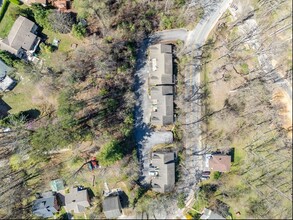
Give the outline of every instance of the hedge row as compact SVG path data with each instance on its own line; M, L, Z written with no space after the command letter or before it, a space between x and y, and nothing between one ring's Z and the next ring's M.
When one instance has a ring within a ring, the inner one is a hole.
M10 1L8 0L4 0L0 11L0 23L3 18L8 7L10 3Z

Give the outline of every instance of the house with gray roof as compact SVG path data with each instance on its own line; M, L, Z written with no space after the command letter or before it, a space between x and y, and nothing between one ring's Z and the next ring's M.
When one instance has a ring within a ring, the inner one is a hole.
M7 91L11 90L11 89L15 83L13 79L10 78L7 74L14 69L8 66L0 59L0 92L3 91Z
M163 44L158 44L150 46L149 51L149 62L150 66L149 81L149 87L151 103L151 116L150 120L153 125L162 126L172 124L174 121L174 97L173 99L174 94L173 85L174 85L172 51L172 46Z
M104 198L103 203L103 211L107 219L114 219L118 217L122 214L122 208L119 196L119 194L114 194L116 195L111 195Z
M81 213L85 211L87 207L91 206L90 205L90 201L89 196L87 189L82 188L78 187L74 187L76 188L71 188L69 193L64 195L65 199L65 205L64 207L67 212Z
M151 183L153 191L164 193L172 191L175 185L175 157L174 152L153 152L152 155L151 164L149 174L152 178Z
M41 197L33 202L32 211L34 215L45 218L53 217L54 213L59 212L57 211L61 208L60 207L58 204L55 194L52 193L52 192L42 193Z
M214 212L209 209L205 208L203 213L200 218L201 219L211 219L215 220L216 218L216 220L225 219L225 218L218 214Z
M19 16L14 23L7 38L0 40L0 50L4 50L9 52L22 59L26 59L34 53L40 41L40 38L36 35L37 33L38 26L33 22L26 18L22 16Z

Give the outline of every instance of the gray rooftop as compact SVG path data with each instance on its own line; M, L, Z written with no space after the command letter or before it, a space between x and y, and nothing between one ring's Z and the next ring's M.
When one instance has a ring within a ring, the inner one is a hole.
M214 219L212 220L219 219L225 219L225 218L216 213L211 211L211 210L205 208L204 211L203 215L199 218L202 219Z
M149 51L149 59L151 68L150 69L149 80L150 94L152 106L151 113L151 124L161 126L172 124L174 120L174 115L173 108L174 110L173 99L173 71L172 50L172 46L163 44L151 45Z
M54 197L56 196L48 196L50 197L41 198L34 201L33 204L32 208L33 214L44 218L53 217L53 214L57 212L58 207L56 198Z
M118 195L114 196L110 196L105 198L103 202L103 211L107 219L115 218L119 217L122 213L121 205L120 200Z
M157 152L153 152L152 155L152 166L156 167L157 172L158 170L158 175L153 178L152 181L152 186L154 191L160 192L162 193L169 192L174 188L175 184L175 161L174 152L162 153Z
M151 69L150 70L150 85L173 84L173 71L172 50L172 46L170 45L158 44L150 47L149 52L149 57Z
M9 72L14 68L12 68L8 66L0 59L0 79L6 76L8 72Z
M18 55L18 53L21 48L28 51L32 49L33 49L35 43L38 39L36 35L33 33L36 31L37 27L34 22L33 22L26 18L20 15L14 23L7 38L3 39L5 40L0 41L0 49L8 51L13 54Z
M150 92L151 94L152 107L151 116L151 120L152 124L161 126L164 125L172 124L174 120L173 93L173 87L171 86L154 86L156 87L152 87Z
M67 212L74 211L74 213L80 213L85 211L85 208L90 206L88 193L86 189L82 190L78 190L78 188L71 188L70 191L70 193L64 195L65 197L65 209Z

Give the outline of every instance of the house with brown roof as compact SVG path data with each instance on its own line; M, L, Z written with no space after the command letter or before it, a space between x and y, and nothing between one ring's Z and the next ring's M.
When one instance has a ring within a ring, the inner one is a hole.
M173 69L172 46L163 44L158 44L150 46L149 51L149 62L150 66L149 81L149 87L151 103L151 115L150 120L153 125L162 126L172 124L174 121L174 92L173 88L174 84Z
M9 52L22 59L26 59L34 53L37 47L40 42L40 38L37 35L38 26L35 23L28 19L22 16L19 16L14 23L7 38L0 40L0 50L4 50Z
M231 165L231 157L230 155L214 154L216 155L211 155L211 157L209 159L209 167L211 171L228 172L230 171Z
M69 8L70 10L70 1L66 0L59 0L55 1L52 1L52 5L60 11L62 12L66 12Z
M153 191L164 193L172 191L175 185L175 157L174 152L153 152L149 174L152 178L151 183Z

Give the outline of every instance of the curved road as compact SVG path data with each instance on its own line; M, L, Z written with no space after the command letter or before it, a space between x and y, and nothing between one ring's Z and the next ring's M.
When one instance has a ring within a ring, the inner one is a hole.
M144 166L143 168L145 141L153 137L154 133L148 126L149 102L147 92L147 80L148 72L146 55L146 51L149 45L152 44L163 41L173 41L180 40L185 41L185 47L184 52L188 53L192 52L193 58L200 54L199 48L203 45L206 39L218 20L227 9L232 0L225 0L220 4L215 6L215 10L207 16L206 15L192 31L188 31L185 29L180 29L158 32L142 42L142 44L137 54L137 62L135 78L135 86L134 86L136 98L135 117L135 138L138 145L138 155L141 166L141 175L143 176ZM198 152L202 151L200 141L200 128L198 123L194 123L201 117L201 111L199 103L199 100L190 100L186 102L186 107L185 111L189 110L186 115L185 139L186 155L186 161L184 162L185 170L183 174L184 178L178 185L178 192L183 192L187 197L186 201L187 205L191 204L202 169L202 158L198 156ZM196 64L186 71L185 78L186 76L186 95L187 99L194 94L200 83L200 60L193 60ZM177 210L176 201L174 205L173 213L168 213L167 218L173 218L175 217L184 218L183 210Z

